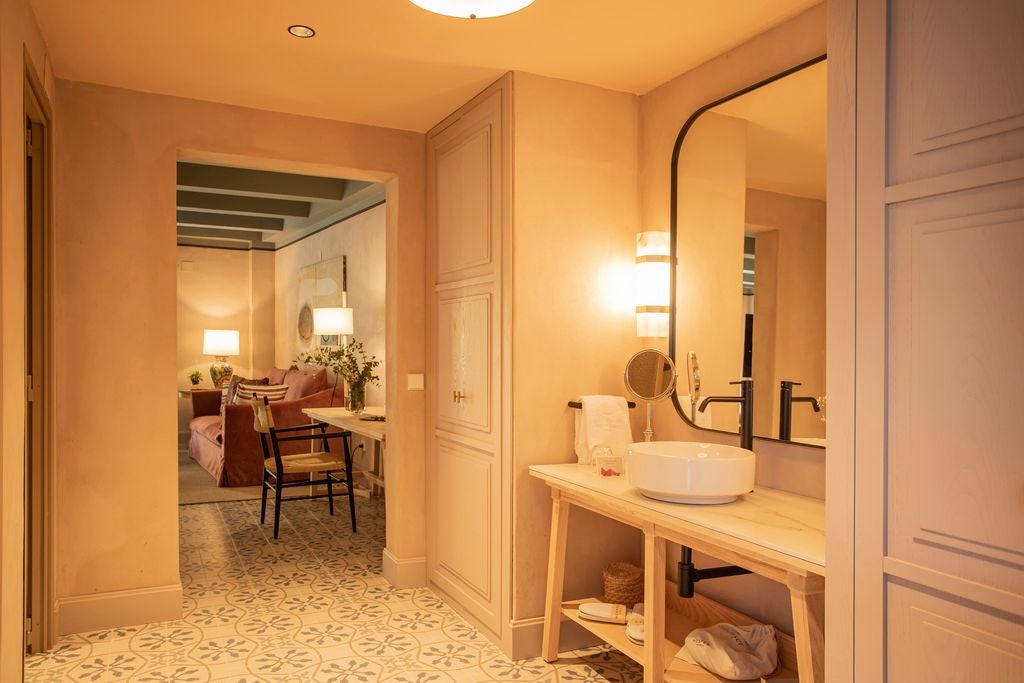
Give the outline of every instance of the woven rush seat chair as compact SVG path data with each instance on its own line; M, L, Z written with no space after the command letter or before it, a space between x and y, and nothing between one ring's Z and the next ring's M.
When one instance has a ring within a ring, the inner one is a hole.
M260 525L265 523L268 490L273 490L275 502L274 519L274 540L279 538L280 510L282 501L327 498L330 515L334 515L334 496L348 496L352 533L357 531L350 442L351 431L327 432L327 425L322 423L275 429L271 406L266 396L253 396L254 428L259 434L264 458L264 465L261 504ZM292 455L281 455L280 443L291 441L308 441L313 445L318 443L322 450ZM283 489L294 487L308 487L326 485L327 493L282 498ZM340 438L342 442L341 453L331 452L329 440ZM296 478L288 475L317 474L324 474L324 479ZM345 486L345 493L334 493L335 484Z

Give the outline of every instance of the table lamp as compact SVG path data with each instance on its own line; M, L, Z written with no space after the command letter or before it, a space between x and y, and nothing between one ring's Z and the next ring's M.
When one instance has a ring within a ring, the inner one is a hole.
M215 387L220 388L230 379L233 373L233 368L227 363L227 356L240 356L239 343L239 330L204 329L203 354L213 356L217 359L210 365L210 375Z
M314 335L321 337L330 336L341 336L353 334L353 309L340 307L318 307L313 309L313 325Z

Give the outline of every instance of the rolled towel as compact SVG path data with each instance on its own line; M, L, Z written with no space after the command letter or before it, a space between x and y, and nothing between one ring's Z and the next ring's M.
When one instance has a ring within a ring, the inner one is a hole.
M591 451L595 445L604 445L611 447L616 454L621 454L627 445L634 442L629 419L627 400L620 396L595 395L580 397L583 408L575 415L575 450L579 464L592 464Z

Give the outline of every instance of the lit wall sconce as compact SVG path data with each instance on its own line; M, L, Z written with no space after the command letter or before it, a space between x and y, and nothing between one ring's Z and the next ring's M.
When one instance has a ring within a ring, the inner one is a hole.
M670 274L670 232L650 231L636 234L636 315L637 337L668 337L669 332Z
M234 369L227 363L227 357L240 355L239 330L204 329L203 354L213 356L217 359L211 364L210 369L211 379L215 387L221 388L226 381L230 380Z
M321 337L321 344L331 345L329 340L324 340L323 337L340 337L346 335L352 335L354 331L353 309L340 307L318 307L313 309L313 329L314 335ZM340 340L334 339L335 344L340 345Z

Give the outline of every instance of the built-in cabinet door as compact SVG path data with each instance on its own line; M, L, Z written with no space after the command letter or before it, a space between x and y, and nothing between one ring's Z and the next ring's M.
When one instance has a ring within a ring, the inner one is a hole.
M492 398L491 388L497 379L492 372L495 366L493 354L496 350L494 335L494 297L490 287L486 286L465 290L449 291L438 294L437 333L437 393L438 427L492 443L493 409L496 405Z
M505 79L427 135L427 183L428 271L431 275L432 302L428 314L428 443L427 454L428 580L460 605L475 621L499 638L503 636L503 532L504 470L501 409L502 383L502 251L507 211L506 183L507 139L503 130L509 79Z
M861 0L858 9L858 258L856 499L857 515L855 643L857 681L1021 681L1024 675L1024 473L1019 434L1024 378L1024 314L1019 283L1024 254L1024 54L1021 39L1024 5L1020 0Z

